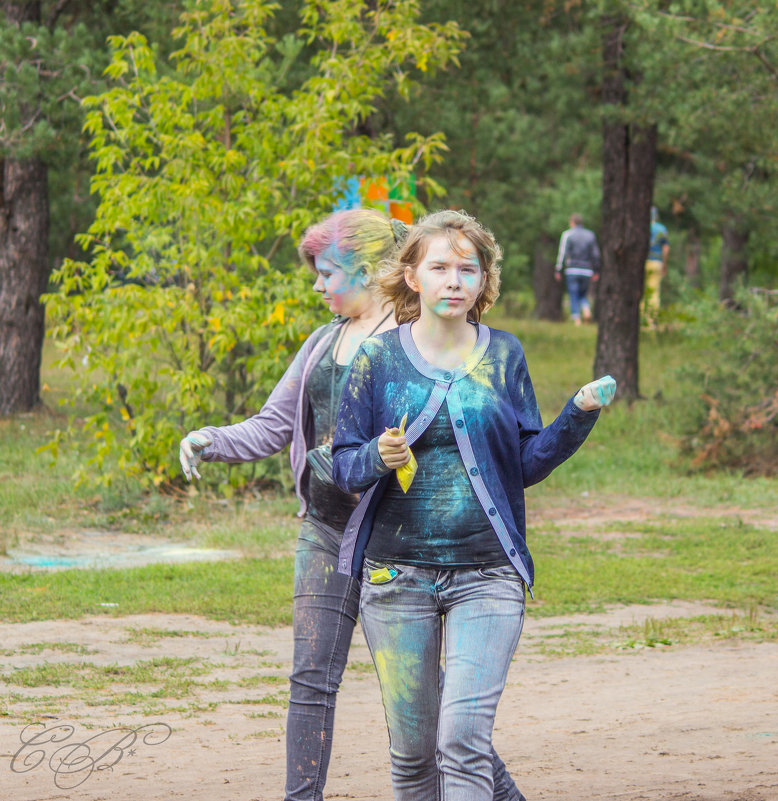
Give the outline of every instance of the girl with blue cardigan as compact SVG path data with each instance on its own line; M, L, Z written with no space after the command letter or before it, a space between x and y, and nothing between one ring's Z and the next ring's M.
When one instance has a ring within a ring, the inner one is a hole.
M583 386L548 427L543 427L521 344L513 335L486 327L478 320L498 297L500 249L490 232L463 212L442 211L420 220L378 279L379 290L393 303L399 327L364 341L356 353L342 396L333 445L334 479L344 491L363 494L344 531L338 570L361 579L360 615L363 629L378 673L389 731L393 792L397 801L487 801L493 796L491 736L496 709L523 624L526 590L533 586L534 570L525 535L524 488L540 481L577 450L616 391L610 376ZM445 663L445 680L439 692L438 676L441 654Z

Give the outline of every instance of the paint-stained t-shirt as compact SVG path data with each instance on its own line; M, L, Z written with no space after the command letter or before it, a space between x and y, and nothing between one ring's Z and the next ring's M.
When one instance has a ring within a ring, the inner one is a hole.
M312 410L316 446L331 445L339 401L351 365L341 365L333 361L332 346L312 370L306 384L305 391ZM353 494L345 493L333 483L319 479L315 471L310 469L308 491L308 515L336 529L344 528L358 501L358 497Z
M406 494L395 480L389 481L387 488L377 507L373 530L365 555L374 560L386 560L423 567L463 568L467 567L508 565L509 561L497 538L468 478L457 444L446 402L412 448L419 467Z

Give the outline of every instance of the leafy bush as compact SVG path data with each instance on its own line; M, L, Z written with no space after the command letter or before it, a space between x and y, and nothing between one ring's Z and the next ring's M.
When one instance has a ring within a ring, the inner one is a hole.
M743 291L731 306L708 303L700 306L698 320L689 326L692 333L707 340L709 357L704 367L686 368L685 374L696 381L701 390L696 399L698 406L693 428L684 440L686 450L692 455L692 466L699 468L735 467L749 475L773 475L778 473L778 336L778 301L769 293Z
M46 299L55 324L51 332L67 366L77 372L81 386L73 401L77 408L98 409L76 423L91 432L89 461L76 479L106 485L125 475L146 484L162 485L179 475L176 443L188 428L233 422L256 410L317 320L308 286L312 278L298 268L293 246L305 227L332 209L338 185L351 176L386 176L403 187L414 170L429 196L441 190L422 173L444 148L441 136L410 134L405 147L396 147L387 136L372 138L354 132L392 82L407 96L414 70L429 71L454 60L463 35L454 23L422 26L418 0L303 2L299 31L274 41L266 27L278 5L260 0L204 0L190 5L174 35L182 44L163 71L156 65L152 49L140 34L111 38L110 90L84 101L96 173L91 187L101 200L94 223L80 239L89 261L66 261L54 276L60 290ZM58 432L47 448L55 455L68 435Z

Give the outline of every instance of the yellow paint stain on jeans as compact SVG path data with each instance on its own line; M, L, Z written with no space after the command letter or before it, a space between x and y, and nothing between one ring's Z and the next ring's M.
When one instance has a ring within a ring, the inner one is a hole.
M413 703L417 691L416 687L410 684L407 679L415 673L413 669L418 663L418 657L411 652L398 653L382 650L377 650L374 655L374 659L384 700L385 705L394 706L400 703Z

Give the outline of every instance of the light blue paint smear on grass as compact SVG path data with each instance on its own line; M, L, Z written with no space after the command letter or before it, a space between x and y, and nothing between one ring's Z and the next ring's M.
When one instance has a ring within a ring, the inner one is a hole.
M241 553L233 551L190 547L184 544L166 544L166 545L132 548L116 552L101 554L91 553L68 556L56 554L33 554L9 550L8 557L11 564L17 566L24 566L40 570L114 568L134 567L154 563L166 562L217 561L241 558Z

